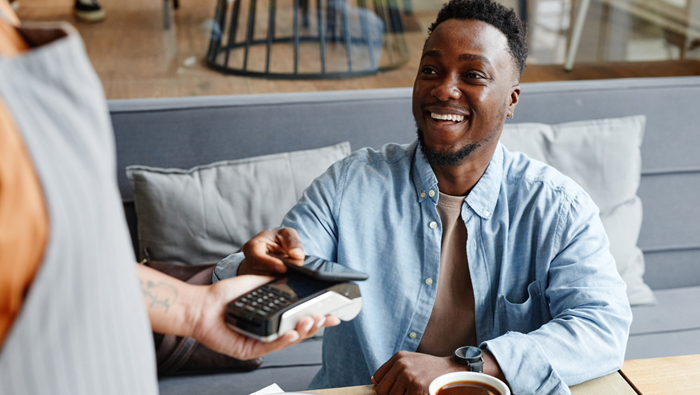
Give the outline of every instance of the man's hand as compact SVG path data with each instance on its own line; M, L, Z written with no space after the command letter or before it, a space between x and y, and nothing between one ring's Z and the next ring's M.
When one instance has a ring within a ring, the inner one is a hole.
M148 267L137 265L137 273L141 282L141 286L152 327L155 332L191 337L213 350L243 360L255 358L297 343L314 334L323 326L334 326L341 322L336 316L324 316L307 317L299 321L295 329L273 342L261 342L242 335L227 327L224 320L227 304L237 297L270 281L272 277L256 276L240 276L223 280L208 286L200 286L188 284Z
M403 351L399 351L375 372L373 379L377 395L409 395L428 394L428 388L432 380L443 374L466 370L464 366L459 364L451 357L438 357L425 354Z
M302 265L305 254L301 241L295 229L291 228L284 228L275 230L267 230L260 233L254 237L243 246L242 250L245 256L244 260L239 267L238 275L249 274L272 275L286 272L287 269L278 257L288 258L293 262Z
M466 366L458 364L452 356L446 357L438 357L425 354L400 351L377 370L372 378L377 395L400 394L410 395L419 394L428 394L428 389L431 382L440 375L453 372L468 371ZM498 362L488 350L484 348L484 373L495 377L508 384Z

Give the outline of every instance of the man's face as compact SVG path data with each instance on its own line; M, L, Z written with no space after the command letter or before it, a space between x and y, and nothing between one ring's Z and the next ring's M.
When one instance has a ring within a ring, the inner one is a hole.
M422 150L431 165L444 166L455 166L471 155L487 152L492 152L499 139L506 116L513 113L520 91L516 67L508 49L507 37L499 30L483 21L450 19L438 25L426 42L413 90L413 113L416 120Z

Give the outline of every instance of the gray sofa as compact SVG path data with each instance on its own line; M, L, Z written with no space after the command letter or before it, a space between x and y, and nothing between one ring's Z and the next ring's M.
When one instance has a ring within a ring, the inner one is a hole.
M644 218L638 242L646 261L645 281L655 291L657 305L633 307L634 316L626 359L635 359L700 353L700 206L698 196L700 189L700 77L559 82L523 84L521 99L513 122L555 123L646 114L647 120L642 151L642 178L638 194L643 202ZM414 139L415 127L411 111L411 89L398 89L284 94L110 101L109 106L115 133L118 162L118 181L135 248L138 252L133 195L124 171L126 166L135 164L159 167L187 168L216 161L313 148L349 141L353 150L367 146L378 148L388 142L408 143ZM169 377L159 381L162 394L210 393L247 394L276 382L286 391L305 389L320 364L321 338L315 338L289 349L267 356L261 369L248 373Z

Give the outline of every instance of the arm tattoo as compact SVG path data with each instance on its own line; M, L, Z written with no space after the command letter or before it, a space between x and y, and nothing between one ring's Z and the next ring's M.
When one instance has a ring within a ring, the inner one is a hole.
M142 279L141 284L142 291L145 298L150 301L149 309L159 305L164 308L165 312L167 313L171 305L177 300L178 294L176 287L163 281L155 282L149 280L144 282Z

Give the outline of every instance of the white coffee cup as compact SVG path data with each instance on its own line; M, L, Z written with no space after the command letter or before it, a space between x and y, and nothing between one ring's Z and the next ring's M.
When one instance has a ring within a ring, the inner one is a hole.
M429 386L429 395L436 395L437 391L444 386L451 383L465 381L472 381L487 384L493 387L499 391L501 395L511 395L510 390L506 384L497 378L482 373L472 372L455 372L442 375L434 379Z

